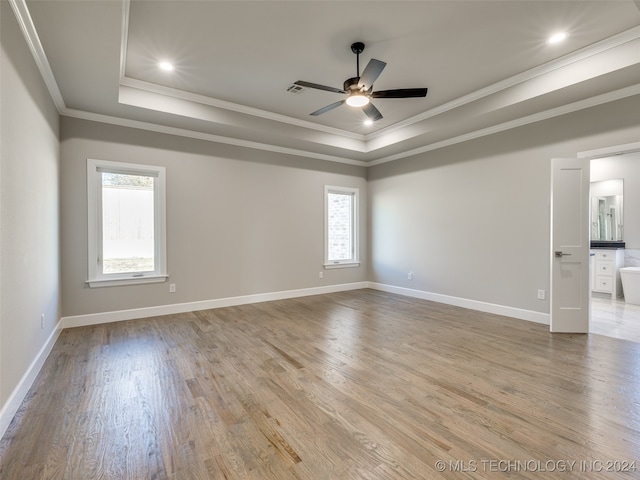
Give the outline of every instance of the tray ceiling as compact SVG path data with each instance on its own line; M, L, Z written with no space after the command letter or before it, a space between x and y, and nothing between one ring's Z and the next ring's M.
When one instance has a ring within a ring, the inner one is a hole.
M377 164L597 104L640 93L640 9L635 1L378 1L374 2L348 1L36 1L10 0L62 114L262 149L362 165ZM343 98L340 94L310 89L294 94L286 89L298 79L341 88L345 79L356 75L356 58L349 46L357 40L367 44L361 56L361 70L372 57L388 63L375 85L375 90L428 86L427 98L373 100L385 118L365 127L363 111L345 105L315 118L308 113ZM560 44L547 44L549 35L565 30L569 37ZM172 73L158 69L159 60L173 63Z

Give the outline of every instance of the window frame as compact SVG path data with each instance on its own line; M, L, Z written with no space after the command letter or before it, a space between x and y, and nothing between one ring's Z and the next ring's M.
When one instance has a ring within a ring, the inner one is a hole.
M327 269L357 267L360 266L359 251L359 217L358 213L359 205L359 189L354 187L343 187L339 186L325 185L324 188L324 268ZM352 213L351 220L352 237L351 248L352 253L351 258L343 260L329 260L329 194L351 195L351 209Z
M166 259L166 171L164 167L93 159L87 159L87 199L88 213L87 284L92 288L99 287L156 283L164 282L167 278ZM154 255L155 271L106 274L102 273L102 185L101 176L103 172L132 175L154 176Z

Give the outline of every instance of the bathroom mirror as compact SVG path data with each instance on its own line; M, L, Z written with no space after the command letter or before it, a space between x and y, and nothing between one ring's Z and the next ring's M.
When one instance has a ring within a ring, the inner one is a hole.
M623 179L614 179L594 182L591 182L591 240L602 241L623 241Z

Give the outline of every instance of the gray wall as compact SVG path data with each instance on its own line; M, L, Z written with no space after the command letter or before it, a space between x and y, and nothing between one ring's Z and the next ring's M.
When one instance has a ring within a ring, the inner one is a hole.
M2 1L0 5L0 37L2 52L0 59L1 82L0 107L0 367L0 411L53 331L60 316L59 243L59 196L58 183L59 167L58 114L24 41L8 2ZM41 329L40 315L45 313L45 328Z
M70 316L224 298L364 281L367 273L366 208L367 186L365 168L270 153L71 118L61 118L61 179L63 316ZM165 166L167 170L167 253L169 279L168 283L98 288L87 287L87 247L86 158ZM319 272L323 270L324 184L360 188L361 257L365 262L358 268L324 270L324 279L319 279ZM169 293L169 283L176 283L177 293Z
M640 141L640 95L479 139L395 162L378 165L369 170L370 252L370 281L544 313L549 313L548 300L536 300L537 289L549 290L550 159L554 157L575 157L577 152ZM414 271L413 281L406 278L409 271Z

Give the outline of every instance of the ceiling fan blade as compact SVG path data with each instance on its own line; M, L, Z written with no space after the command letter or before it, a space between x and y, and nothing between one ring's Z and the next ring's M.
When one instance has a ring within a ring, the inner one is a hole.
M413 88L409 89L401 89L378 91L371 93L371 97L376 98L405 98L426 97L428 89L426 88Z
M376 121L382 119L383 117L379 110L371 103L369 103L361 108L363 109L363 110L367 117L373 121Z
M304 81L299 80L299 81L294 82L295 85L321 90L337 93L347 93L346 91L336 88L322 85Z
M386 65L386 63L376 59L371 59L365 68L360 78L358 85L360 87L364 87L365 90L369 90L372 86L375 81L382 72Z
M336 102L335 102L320 109L311 113L312 114L309 115L316 116L320 115L340 106L341 105L347 101L345 100L347 99Z

